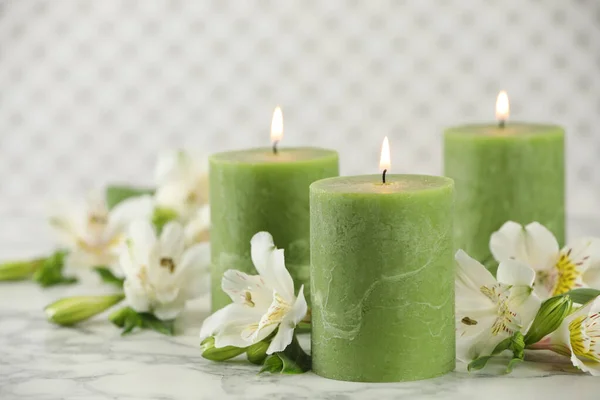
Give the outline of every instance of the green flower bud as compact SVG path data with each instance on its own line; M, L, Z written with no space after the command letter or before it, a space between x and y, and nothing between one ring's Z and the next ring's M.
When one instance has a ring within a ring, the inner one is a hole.
M96 296L79 296L61 299L47 306L44 310L49 321L59 325L68 326L74 325L90 318L102 312L123 300L125 296L122 294L114 294L116 295Z
M570 313L572 309L572 299L568 296L559 295L546 300L541 306L529 330L525 336L525 345L531 345L538 342L548 335L556 330Z
M33 273L38 269L40 265L44 263L45 259L36 259L38 260L22 261L15 261L7 262L0 264L0 281L6 281L21 280L25 279L30 278Z
M269 342L263 341L254 344L248 347L246 351L248 360L252 363L256 365L262 365L267 356L266 352L269 346Z
M235 357L245 352L247 348L241 348L232 346L228 346L220 348L216 348L214 345L215 340L212 336L203 340L201 344L202 357L209 360L214 361L224 361Z

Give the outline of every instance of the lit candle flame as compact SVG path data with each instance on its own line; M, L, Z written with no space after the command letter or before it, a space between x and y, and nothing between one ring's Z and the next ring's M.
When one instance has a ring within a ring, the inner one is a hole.
M383 172L389 170L391 166L389 144L388 137L386 136L383 141L381 152L379 167L380 167L380 171Z
M283 135L283 119L281 107L277 106L274 111L272 119L271 128L271 140L273 145L276 145L282 139Z
M501 91L498 95L496 103L496 118L500 123L504 123L508 119L510 111L509 102L508 96L506 91Z

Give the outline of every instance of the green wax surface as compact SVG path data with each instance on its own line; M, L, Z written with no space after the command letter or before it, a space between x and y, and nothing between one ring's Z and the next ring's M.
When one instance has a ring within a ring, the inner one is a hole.
M489 249L490 235L510 219L524 225L536 221L544 225L552 231L562 246L565 239L565 178L564 155L564 130L559 126L516 123L509 123L503 128L493 125L471 125L449 128L444 133L444 174L455 181L456 195L455 245L494 271L497 266Z
M339 380L369 382L394 382L416 380L438 376L453 370L455 366L454 284L455 272L452 237L453 227L453 182L449 178L418 175L388 175L386 184L381 184L381 174L327 179L311 184L311 284L312 306L312 368L317 375Z
M316 180L339 175L338 155L335 151L316 148L281 148L275 155L270 147L214 154L209 159L210 168L211 244L212 268L211 272L212 310L216 311L232 301L221 289L221 280L224 272L229 269L236 269L251 274L257 274L250 256L250 240L257 232L266 231L272 234L276 247L284 249L286 265L294 280L296 292L304 283L305 293L309 299L310 248L309 237L309 185Z

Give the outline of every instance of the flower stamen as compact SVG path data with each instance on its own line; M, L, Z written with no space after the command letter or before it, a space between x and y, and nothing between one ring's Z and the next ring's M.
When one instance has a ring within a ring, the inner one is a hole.
M495 336L503 332L511 335L520 329L519 319L516 313L510 310L508 303L508 297L507 292L508 286L500 284L497 284L492 287L482 286L479 290L497 306L497 317L492 326L492 334Z

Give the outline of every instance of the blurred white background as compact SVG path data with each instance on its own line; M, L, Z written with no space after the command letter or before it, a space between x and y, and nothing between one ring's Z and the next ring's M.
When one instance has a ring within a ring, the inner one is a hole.
M152 184L155 155L164 148L180 147L204 153L269 144L269 129L272 110L277 103L283 107L286 131L281 146L312 145L339 149L344 174L375 173L382 136L390 136L393 172L440 173L441 133L446 126L469 122L493 121L496 94L506 88L511 99L512 120L550 122L565 126L568 134L568 206L572 214L585 215L596 213L600 199L600 173L597 167L600 148L600 1L512 0L495 1L435 0L416 1L266 0L0 0L0 217L41 218L46 201L85 193L112 181Z

